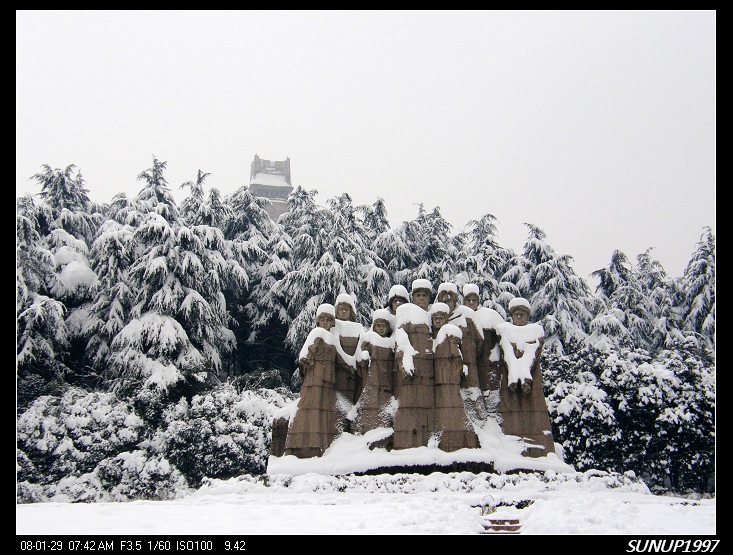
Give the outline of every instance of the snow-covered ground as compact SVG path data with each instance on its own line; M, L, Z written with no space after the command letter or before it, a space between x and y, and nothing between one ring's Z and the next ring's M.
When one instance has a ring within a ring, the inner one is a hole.
M248 536L265 535L429 534L472 535L483 533L486 519L512 518L520 521L520 535L666 535L683 536L716 534L716 499L694 499L652 495L641 482L626 476L595 472L558 474L548 470L542 473L508 475L459 473L407 474L364 476L331 476L312 473L296 476L280 474L257 478L249 476L209 481L191 495L179 500L89 504L49 503L18 505L16 509L16 533L52 535L179 535L189 537L219 535L244 539Z
M297 459L291 456L270 457L267 476L254 477L246 475L226 480L206 480L203 486L181 499L169 501L136 501L125 503L43 503L16 505L16 534L26 535L159 535L248 537L264 535L325 534L481 535L490 519L518 519L521 535L716 535L716 500L653 495L637 477L596 471L576 472L554 454L532 459L519 456L521 444L510 436L482 437L482 448L445 453L436 448L425 447L389 453L382 449L369 450L367 445L381 434L380 428L362 436L341 435L321 458ZM399 466L405 458L415 464L446 464L452 461L493 461L497 473L376 474L372 476L352 474L382 466ZM520 465L532 472L515 472Z

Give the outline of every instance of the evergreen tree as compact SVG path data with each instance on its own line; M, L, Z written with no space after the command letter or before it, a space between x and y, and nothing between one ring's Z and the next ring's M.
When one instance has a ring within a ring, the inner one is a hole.
M69 372L66 362L69 346L68 333L65 320L66 308L63 303L53 298L50 292L57 280L53 255L46 247L38 230L35 205L31 197L27 195L17 200L16 231L16 407L19 413L24 411L38 396L59 393L65 386L65 379Z
M366 244L373 245L379 235L388 231L391 227L388 220L385 202L380 196L373 205L363 205L356 208L357 212L360 213L364 229Z
M664 491L670 489L676 492L699 491L710 491L715 471L715 378L714 367L709 366L700 358L698 344L692 337L677 342L672 350L663 350L653 361L658 373L666 379L658 379L658 389L663 391L664 404L660 409L656 422L656 433L651 439L649 451L658 457L654 464L649 466L655 470L651 477L652 484Z
M456 270L464 273L463 283L473 283L479 286L480 305L496 310L506 318L505 310L497 301L502 291L497 276L501 276L511 256L510 252L499 247L496 237L497 232L495 223L497 219L491 214L486 214L478 220L469 221L466 241L462 256L457 259Z
M236 366L237 373L269 370L274 365L285 373L292 372L289 355L286 372L283 361L283 345L289 321L280 319L285 310L271 290L272 285L290 269L287 261L289 248L282 239L282 229L271 220L264 207L267 200L251 194L248 186L243 186L223 200L227 210L224 222L225 237L230 240L233 253L250 278L248 295L226 298L238 323L234 330L237 339Z
M316 205L314 198L318 191L305 191L299 185L288 197L288 211L281 216L279 221L291 247L291 259L292 270L273 285L273 293L287 302L287 313L291 322L286 339L286 344L294 357L304 342L315 320L315 310L319 304L335 300L347 278L342 264L332 256L327 247L331 244L332 224L332 216L330 210Z
M600 351L592 349L585 349L569 355L563 355L550 351L543 359L545 393L549 410L553 424L553 438L563 446L565 461L581 471L597 468L602 468L609 471L616 470L616 445L621 438L621 434L611 400L599 381L597 376L602 370L605 354Z
M556 350L560 353L578 348L587 336L586 330L592 318L595 306L586 282L578 277L570 265L573 257L557 253L544 241L546 234L539 228L531 224L526 224L530 231L524 249L522 266L526 269L526 285L524 274L517 285L520 291L524 290L532 307L532 319L543 326L546 338L545 347Z
M204 173L199 168L196 181L187 181L180 186L181 190L187 186L190 190L190 194L181 203L179 211L181 217L184 222L189 225L193 225L205 223L199 219L199 212L204 204L204 192L203 185L207 177L211 175L210 173Z
M44 235L55 229L61 229L73 236L84 241L89 245L92 241L96 232L96 223L90 212L92 205L88 196L88 190L80 171L72 164L63 169L53 169L45 163L42 167L43 171L31 176L41 187L40 198L50 207L50 217L47 228L41 230Z
M251 288L247 303L243 306L240 321L241 325L236 331L239 345L246 345L246 352L243 356L240 350L239 362L251 368L266 370L273 367L277 369L283 382L290 383L294 368L292 351L284 346L287 333L292 320L288 313L288 299L278 294L274 286L292 271L291 259L292 253L280 226L277 225L264 250L269 254L262 264L252 272ZM240 339L239 329L246 339Z
M666 345L674 345L682 336L679 330L678 314L675 308L675 293L674 282L667 275L660 262L651 258L651 248L637 256L637 263L634 269L636 280L640 285L644 302L643 306L646 313L644 317L647 323L647 336L644 343L654 354Z
M705 342L708 349L715 351L715 286L716 282L715 269L715 239L709 227L705 227L692 257L685 270L681 283L680 289L684 297L681 303L682 329L686 332L694 334Z
M175 201L171 193L167 182L163 174L168 162L158 160L154 155L152 167L142 172L138 175L138 180L145 182L145 186L141 189L136 198L139 211L143 213L154 212L158 214L171 224L178 223L179 215Z
M596 289L596 293L606 300L610 299L620 287L622 287L631 281L632 275L632 267L626 255L618 250L614 250L608 267L602 268L591 273L591 276L599 279L599 284Z
M605 351L634 348L635 342L630 330L625 326L629 321L625 312L627 300L625 296L628 291L637 291L632 285L634 281L633 269L626 255L616 249L612 254L611 260L608 266L592 272L591 275L599 279L599 284L596 289L599 300L603 302L602 308L589 325L590 333L585 342L597 349Z
M91 253L93 268L99 279L96 290L97 296L90 308L88 320L81 325L81 334L87 338L86 357L101 376L107 366L112 341L130 319L130 314L134 301L135 295L129 284L128 273L135 258L133 235L135 229L128 225L123 225L111 218L101 226L97 238L93 244Z
M135 304L130 311L130 320L112 341L110 362L116 388L131 392L143 390L166 394L171 388L185 385L188 391L197 391L226 371L222 363L235 346L235 338L229 327L232 321L226 305L224 290L242 291L246 288L248 279L245 271L236 261L220 230L207 226L184 227L177 219L177 209L167 190L162 172L165 164L154 160L154 167L139 176L148 183L138 196L142 206L151 210L144 215L143 222L133 233L137 257L128 273L129 289L136 292Z
M384 264L392 284L401 284L409 289L410 283L411 268L415 266L414 256L408 244L407 237L408 223L405 222L397 228L387 230L379 234L374 242L374 249Z
M332 229L328 251L343 268L345 279L339 292L345 292L353 295L357 303L357 317L362 325L368 328L371 323L371 315L374 310L384 306L391 284L387 272L383 269L384 263L368 245L366 239L368 233L357 216L357 211L353 208L349 194L329 199L328 203L332 216Z
M57 168L53 170L48 164L42 164L43 171L36 174L32 177L41 185L41 191L39 195L49 204L56 213L60 213L64 209L86 211L90 203L86 186L81 174L73 163L62 170ZM73 170L77 170L75 176Z
M614 411L621 435L615 446L614 454L616 458L615 469L620 472L632 470L644 480L649 480L658 464L658 454L649 449L653 439L657 433L657 417L664 410L665 402L663 390L659 388L658 379L665 379L666 374L657 372L651 358L645 350L619 353L612 352L605 356L599 380L602 388L608 395L609 401Z

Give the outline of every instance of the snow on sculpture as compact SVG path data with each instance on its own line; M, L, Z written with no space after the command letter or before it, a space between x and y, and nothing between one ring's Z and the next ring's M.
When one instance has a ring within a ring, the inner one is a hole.
M318 307L315 327L309 334L299 354L298 363L303 382L299 400L280 410L273 420L271 456L293 455L299 458L320 457L340 435L347 441L350 434L368 437L368 449L384 448L388 451L427 447L449 452L465 449L479 449L489 429L520 439L523 456L540 457L555 451L547 405L543 395L540 359L544 338L542 326L528 322L531 313L529 302L518 297L509 303L510 322L506 322L493 310L478 306L478 287L468 283L464 288L464 305L457 305L457 286L446 282L439 285L437 302L430 304L432 286L428 280L418 279L412 283L411 302L403 303L406 288L398 286L391 288L386 308L374 310L371 328L366 331L357 323L353 297L344 293L337 297L337 307L325 303ZM354 403L337 385L340 366L346 376L360 376L364 387ZM486 418L484 386L494 397L493 420ZM485 410L479 419L474 400ZM346 430L344 419L346 410L349 426ZM481 365L486 376L480 378Z
M393 440L394 449L404 449L423 446L427 446L434 429L434 377L431 320L428 308L432 286L427 279L416 279L412 285L412 302L398 307L395 318L396 333L395 370L394 382L398 408L395 416Z
M303 378L303 383L297 409L288 429L284 447L284 454L304 458L321 456L338 434L335 386L338 338L330 331L335 324L335 308L329 304L323 304L318 307L316 314L316 327L309 334L299 354L299 368Z
M462 347L463 361L467 368L467 378L461 381L461 394L464 402L465 410L472 422L477 426L483 426L486 422L488 415L480 387L477 364L483 342L483 332L474 321L475 312L464 305L458 305L458 293L456 284L444 282L438 286L437 301L444 303L449 307L448 323L458 326L462 333Z
M524 456L539 457L556 452L551 429L551 423L543 391L540 358L542 347L544 343L544 332L540 324L528 324L531 313L529 302L522 298L516 298L509 302L509 312L513 323L500 324L496 329L500 339L502 358L502 379L500 391L499 408L502 429L506 435L517 436L523 439L525 445Z
M371 329L363 334L358 349L361 355L359 365L363 369L364 387L356 406L356 417L352 424L352 432L363 435L376 428L392 428L397 405L394 395L394 361L395 341L393 332L394 324L394 316L386 309L377 309L373 315L373 321ZM378 447L392 448L392 440L391 435L369 445L371 449Z
M482 340L477 361L477 374L487 414L493 418L498 418L497 408L499 401L499 393L501 381L501 353L498 335L496 331L497 327L505 322L501 315L494 310L480 305L479 288L476 284L468 283L463 286L463 302L466 308L473 310L473 318L476 325L482 332Z
M354 415L354 408L363 388L363 380L360 375L354 360L348 358L354 356L361 336L364 332L364 328L357 320L355 302L353 297L345 292L338 295L334 304L335 312L335 326L332 331L338 338L338 345L341 350L341 360L336 363L336 380L335 385L340 416L338 425L340 430L347 432L351 430L351 419Z
M440 437L438 446L441 450L449 452L464 448L479 448L479 441L464 407L464 402L461 391L461 384L467 380L469 369L464 363L461 347L462 331L458 326L447 323L450 312L448 305L437 301L431 307L430 311L432 319L433 335L435 398L435 431Z

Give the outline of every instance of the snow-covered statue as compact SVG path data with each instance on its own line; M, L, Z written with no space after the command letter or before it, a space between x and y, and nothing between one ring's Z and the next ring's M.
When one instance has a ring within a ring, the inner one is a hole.
M284 454L304 458L321 456L338 434L335 380L336 382L336 365L341 355L337 349L338 337L331 332L335 325L335 307L329 304L323 304L318 307L316 315L316 327L310 332L299 353L299 369L303 382L296 411L290 422L285 443ZM354 357L349 357L351 365L355 364Z
M343 293L338 295L334 304L335 310L335 327L333 331L339 340L339 345L345 355L354 356L361 336L364 331L363 326L358 322L354 299L351 295ZM357 368L343 361L343 356L342 361L337 363L335 387L339 409L342 416L339 421L339 428L343 431L349 432L351 421L349 417L354 415L352 410L361 393L363 384Z
M458 303L458 292L456 284L443 282L438 286L437 301L446 304L449 308L448 323L456 326L462 331L461 349L463 357L463 363L467 368L467 375L461 382L461 394L463 398L466 412L473 423L478 426L483 426L488 418L488 413L486 409L479 383L477 363L483 343L483 331L479 329L474 321L475 312L467 307Z
M394 327L394 317L387 308L374 311L371 329L363 334L358 348L360 361L359 366L363 368L364 388L356 406L356 417L353 422L352 432L362 435L371 430L378 428L392 428L397 405L394 393L394 356L395 344L393 331ZM392 435L371 444L370 448L381 447L392 450Z
M386 307L393 316L396 315L397 308L401 305L409 302L409 295L406 288L402 285L399 284L392 286L388 294L388 303Z
M433 287L427 279L416 279L412 284L412 302L398 306L395 317L395 372L394 379L395 393L398 403L394 425L393 444L394 450L427 446L434 429L434 378L431 319L428 309Z
M544 330L539 324L529 324L531 312L529 302L522 298L516 298L509 302L509 311L512 322L506 322L496 327L502 354L502 377L500 393L499 408L504 434L524 438L526 448L522 455L533 457L539 457L555 452L554 441L551 430L551 423L543 390L543 383L540 362L541 352L544 342Z
M438 449L449 452L464 448L479 448L479 442L470 419L466 413L461 387L468 377L469 369L465 364L461 349L463 333L458 326L448 323L450 308L445 302L435 302L430 308L432 327L434 359L435 407L434 419L435 430L439 436Z
M501 371L500 366L501 352L496 328L505 322L504 318L495 310L480 305L479 288L476 284L468 283L463 286L463 305L474 311L473 319L477 326L482 332L482 344L480 348L477 363L477 371L479 384L484 400L485 406L489 414L495 415L497 410L501 380Z

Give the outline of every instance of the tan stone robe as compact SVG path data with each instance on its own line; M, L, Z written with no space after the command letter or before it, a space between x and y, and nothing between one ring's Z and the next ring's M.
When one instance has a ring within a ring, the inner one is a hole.
M378 427L392 428L396 403L394 393L395 345L393 336L383 337L371 330L364 333L360 347L365 352L369 354L369 358L364 367L364 387L361 395L357 403L357 415L352 424L352 433L363 434ZM373 444L372 447L384 447L391 448L392 442L390 437Z
M461 382L460 387L466 413L474 424L481 426L485 424L488 415L479 383L478 366L478 361L483 343L483 332L479 329L474 321L475 312L468 307L459 304L449 316L448 323L455 325L462 331L461 351L463 356L463 364L468 368L468 374Z
M499 405L499 410L502 420L502 428L505 434L522 437L527 445L522 455L532 457L541 457L555 452L554 441L551 430L551 422L543 390L543 381L540 363L541 354L544 338L541 327L537 324L529 324L525 326L515 326L509 322L497 327L502 349L502 376ZM521 387L517 387L515 392L509 389L510 379L524 379L527 369L532 381L531 393L523 393ZM524 358L526 350L531 359ZM540 329L535 333L530 333L536 328Z
M356 368L346 362L341 361L337 364L336 371L336 391L342 394L346 400L353 405L357 401L361 391L361 386L358 374ZM360 323L355 322L336 320L335 327L335 332L339 339L340 345L345 354L352 356L355 354L359 339L364 330Z
M496 332L496 326L506 322L495 310L484 307L479 307L474 320L483 333L482 345L477 363L479 383L482 392L492 391L496 391L500 390L501 380L500 359L499 338Z
M434 344L435 415L435 426L437 431L441 433L439 448L444 451L451 452L463 448L479 448L479 442L470 420L464 408L464 401L461 394L461 385L464 380L464 360L461 347L447 340L446 335L453 335L460 338L461 332L458 327L446 323L439 331Z
M427 445L431 435L434 431L434 377L431 326L430 314L413 303L407 303L397 308L395 339L396 340L394 385L398 406L395 416L393 440L394 449L405 449Z
M337 355L335 343L338 339L329 332L321 328L315 328L310 333L299 358L305 358L312 364L299 366L303 381L296 413L288 429L284 454L304 458L321 456L338 434L335 387L335 370Z

